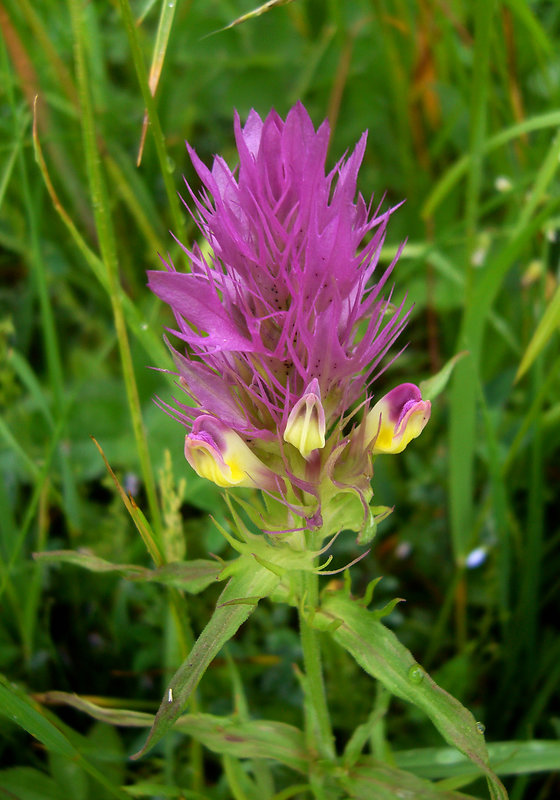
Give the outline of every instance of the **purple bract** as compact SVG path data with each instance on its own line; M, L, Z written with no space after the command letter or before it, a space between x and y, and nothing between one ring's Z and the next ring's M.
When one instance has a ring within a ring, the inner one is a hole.
M364 393L364 388L404 325L407 318L381 295L395 261L375 280L374 275L392 209L380 213L356 194L356 179L366 146L365 133L352 154L324 175L330 129L325 121L316 132L303 104L295 105L284 122L274 110L263 120L252 110L244 127L236 114L234 126L239 158L239 169L232 171L218 155L210 171L189 147L190 157L205 188L198 199L189 187L197 221L209 248L202 251L198 244L183 249L191 262L191 274L178 272L170 261L164 263L167 271L149 271L149 288L173 309L178 327L171 332L185 343L185 355L172 348L181 384L197 404L194 408L178 402L176 414L189 429L198 415L214 415L246 440L281 440L291 412L313 382L323 403L327 431Z

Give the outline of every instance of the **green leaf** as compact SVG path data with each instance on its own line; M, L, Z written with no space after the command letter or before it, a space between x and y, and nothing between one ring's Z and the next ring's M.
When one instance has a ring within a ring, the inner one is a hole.
M519 380L526 372L557 329L560 325L560 285L556 290L545 311L542 318L535 331L528 345L518 369L516 379Z
M151 714L99 705L75 694L58 691L51 691L40 695L41 701L48 704L64 704L75 708L98 720L112 725L132 727L148 727L152 725L154 716Z
M250 615L256 606L252 603L230 603L244 599L269 596L280 579L269 570L258 566L253 558L249 556L237 559L237 570L227 585L220 597L213 615L196 642L190 654L176 672L167 688L146 744L133 758L137 758L144 754L159 741L180 715L207 668L222 647L237 631Z
M432 401L444 390L450 378L456 364L464 357L468 355L468 351L463 351L458 353L448 361L440 371L425 381L420 382L419 387L421 391L423 399Z
M61 800L61 789L57 782L50 777L36 769L29 767L15 767L0 771L0 796L9 800Z
M148 81L149 88L152 96L155 96L162 70L176 8L176 0L163 0L161 6L160 15ZM144 115L144 119L142 131L141 140L137 161L137 167L141 164L143 148L148 125L148 112L146 108Z
M371 612L344 594L326 592L324 596L324 602L316 614L312 624L325 631L336 621L341 622L331 634L335 640L351 654L363 669L377 679L393 694L410 702L424 711L448 743L452 744L462 752L486 775L493 800L505 800L508 794L488 765L488 756L483 736L470 712L454 698L438 686L433 680L415 661L412 655L400 642L395 635L378 620L375 612Z
M220 717L206 714L181 715L174 728L186 733L199 741L206 747L214 752L239 758L262 758L275 760L299 772L306 773L310 756L306 752L304 734L297 728L284 723L265 720L250 720L244 721L237 717Z
M49 563L69 563L98 573L107 572L115 572L130 580L142 580L159 583L186 591L192 594L200 592L216 580L223 569L223 565L214 560L196 559L184 562L173 562L153 570L133 564L115 564L89 553L65 550L35 553L34 558Z
M22 690L8 682L4 676L0 676L0 714L17 724L41 742L49 751L74 760L113 796L119 798L127 797L119 787L113 785L100 770L87 760L61 729L56 726L46 715L39 705L31 701Z
M49 750L68 757L75 757L76 749L63 733L40 712L39 707L35 707L31 702L17 687L10 685L4 676L0 676L0 714L17 724L37 739Z
M491 743L487 746L490 764L495 772L500 775L514 775L553 771L557 770L560 763L560 741L540 741L536 740L523 742L516 741ZM445 747L439 748L431 747L397 752L393 754L397 765L422 777L437 779L444 779L459 776L473 776L478 773L473 764L454 748Z
M408 772L391 767L386 764L378 762L369 762L356 765L349 771L348 775L339 778L339 782L346 791L348 797L358 800L393 800L400 797L415 800L467 800L467 796L453 791L444 791L428 782Z
M50 772L58 785L59 797L63 790L73 800L88 800L89 792L89 782L86 774L79 764L72 759L57 753L49 753L49 764Z
M275 7L285 5L293 1L294 0L266 0L268 1L235 19L227 25L207 35L207 38L212 35L226 31L245 22L250 19L261 15Z
M206 714L181 715L176 722L174 728L196 739L214 752L241 758L270 758L301 772L305 772L309 757L305 749L303 733L295 727L279 722L243 719L238 715L231 717L223 717ZM43 701L49 703L60 703L71 706L100 721L119 726L132 727L150 727L155 720L152 714L102 706L74 694L53 691L40 695Z
M145 578L151 571L143 567L131 564L115 564L90 553L67 550L55 550L51 551L38 552L33 554L34 559L49 563L67 563L82 567L96 573L109 572L116 572L128 578Z
M206 796L198 793L190 792L178 787L161 784L151 780L149 781L139 781L132 785L126 787L127 793L133 797L147 797L151 799L155 797L186 798L196 798L202 800L207 800Z
M530 132L548 128L556 128L560 123L560 112L554 110L525 120L501 131L497 134L485 140L482 149L483 154L489 153L515 139L523 136ZM427 197L421 212L423 218L428 218L433 215L436 209L442 202L451 190L468 171L472 157L470 152L458 159L443 175Z
M214 560L195 559L185 562L172 562L148 573L147 580L178 588L192 594L200 592L217 580L220 573L223 569L223 565Z
M125 781L127 769L127 756L120 733L116 728L99 721L92 725L87 734L88 743L90 747L91 759L95 766L103 772L113 785L121 786ZM110 795L106 792L102 792L97 786L94 794L95 800L103 800Z

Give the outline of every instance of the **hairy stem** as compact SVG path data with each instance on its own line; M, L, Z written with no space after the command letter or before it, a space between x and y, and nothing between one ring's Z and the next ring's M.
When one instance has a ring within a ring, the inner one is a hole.
M306 681L306 689L305 700L308 744L317 750L320 757L332 760L336 757L329 713L327 705L322 666L320 645L317 631L313 629L309 623L309 615L313 613L318 604L318 575L313 572L301 572L300 632Z

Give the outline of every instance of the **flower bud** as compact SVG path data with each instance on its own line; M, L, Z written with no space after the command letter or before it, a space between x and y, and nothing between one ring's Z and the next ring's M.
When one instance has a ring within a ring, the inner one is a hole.
M274 486L273 474L251 450L238 434L215 417L208 415L201 415L195 421L192 429L185 439L185 456L188 462L200 477L210 480L221 487L255 487L262 488Z
M297 448L303 457L307 460L312 451L325 447L325 415L320 396L320 389L317 379L313 379L306 389L304 394L294 405L288 417L284 434L284 440Z
M423 401L418 387L409 383L404 383L396 387L378 401L367 415L365 425L365 441L368 447L372 447L371 454L396 454L402 452L411 440L419 436L430 418L431 405L430 401Z

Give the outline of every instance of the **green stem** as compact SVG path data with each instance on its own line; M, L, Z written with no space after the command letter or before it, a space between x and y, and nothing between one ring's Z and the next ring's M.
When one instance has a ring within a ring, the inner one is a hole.
M305 696L306 710L307 735L309 745L317 750L321 758L332 760L336 758L334 743L326 697L321 660L320 645L317 632L308 622L309 614L314 612L318 605L318 575L313 572L301 572L301 581L300 632L307 691Z
M480 212L480 196L483 173L483 159L488 109L488 95L490 71L492 20L495 3L491 0L478 0L474 6L475 22L475 37L471 105L470 144L470 158L465 200L465 224L466 234L464 300L464 310L457 350L466 349L470 351L471 356L458 366L452 380L449 431L450 465L449 470L450 524L455 561L458 566L462 564L472 543L471 535L474 512L474 448L476 440L476 370L478 365L479 351L468 322L474 314L477 319L484 319L484 315L475 302L475 267L471 261L477 245L477 231Z
M106 271L127 396L140 464L153 524L158 542L161 532L161 520L154 479L143 423L140 403L122 304L118 273L118 260L107 187L103 173L96 137L92 102L88 82L84 45L83 5L77 0L69 0L74 40L74 47L86 161L88 170L88 176L100 248Z
M168 157L163 133L157 112L155 100L150 90L146 68L139 42L137 30L130 5L129 0L119 0L122 17L125 27L138 79L154 140L157 155L176 234L180 235L184 227L184 218L181 212L177 193L174 186L170 170L170 162Z

